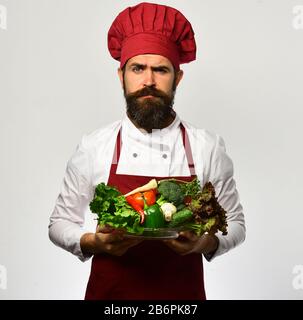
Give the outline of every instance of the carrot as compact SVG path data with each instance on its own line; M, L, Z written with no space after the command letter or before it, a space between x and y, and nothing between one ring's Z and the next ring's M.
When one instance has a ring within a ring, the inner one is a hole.
M140 192L143 192L148 191L152 189L156 189L158 184L157 183L156 179L153 179L151 180L146 184L133 190L128 193L124 195L126 197L133 194Z

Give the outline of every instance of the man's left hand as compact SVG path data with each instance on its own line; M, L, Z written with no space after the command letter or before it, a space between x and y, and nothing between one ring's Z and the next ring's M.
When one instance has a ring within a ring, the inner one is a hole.
M176 252L182 255L186 255L192 253L196 253L207 254L214 253L217 249L219 242L218 238L214 235L210 234L204 234L199 238L194 232L190 231L182 231L177 239L169 240L164 240L165 244Z

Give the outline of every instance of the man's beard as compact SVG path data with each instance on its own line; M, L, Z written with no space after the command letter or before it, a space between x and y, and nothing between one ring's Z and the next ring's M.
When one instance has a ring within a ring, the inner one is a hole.
M172 107L173 107L176 86L174 82L172 90L171 95L166 94L166 93L151 86L144 88L133 93L127 94L124 86L124 95L126 100L127 108L127 114L130 119L140 128L144 129L148 132L152 132L152 129L160 129L164 128L170 124L175 117L175 112ZM145 96L153 96L148 98L139 98Z

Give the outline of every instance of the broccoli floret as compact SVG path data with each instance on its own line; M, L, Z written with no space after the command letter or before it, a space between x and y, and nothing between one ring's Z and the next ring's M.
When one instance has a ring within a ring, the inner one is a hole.
M160 197L156 200L156 202L161 208L162 204L163 204L168 202L161 193Z
M158 191L168 202L172 202L173 204L177 206L182 203L184 199L184 195L181 188L178 183L171 181L164 181L160 182L158 187Z

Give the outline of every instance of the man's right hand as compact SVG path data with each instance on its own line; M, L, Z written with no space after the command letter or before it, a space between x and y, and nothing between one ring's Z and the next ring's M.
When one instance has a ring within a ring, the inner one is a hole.
M120 230L110 229L101 229L98 225L96 233L87 233L82 236L80 240L80 244L83 254L90 254L107 253L116 256L120 256L124 254L128 249L138 244L143 240L139 239L131 239L125 238L125 232Z

